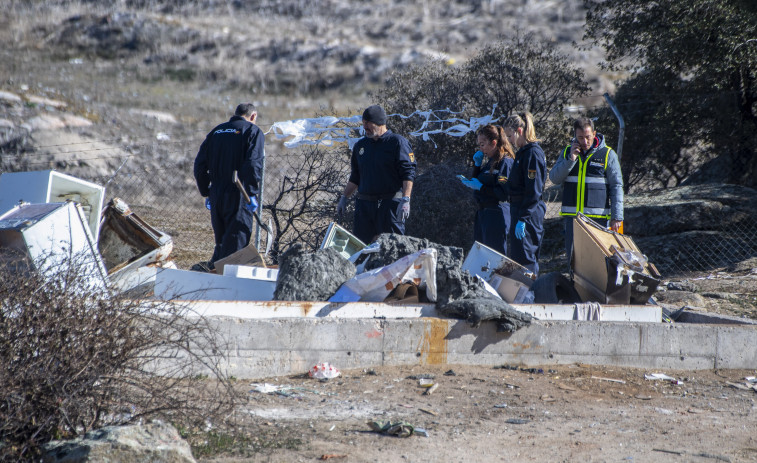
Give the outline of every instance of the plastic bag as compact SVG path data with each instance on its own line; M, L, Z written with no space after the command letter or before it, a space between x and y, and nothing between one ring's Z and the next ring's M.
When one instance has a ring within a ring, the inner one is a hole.
M309 369L308 375L313 378L320 379L332 379L337 377L340 375L340 371L335 367L331 365L327 362L323 362L315 365Z

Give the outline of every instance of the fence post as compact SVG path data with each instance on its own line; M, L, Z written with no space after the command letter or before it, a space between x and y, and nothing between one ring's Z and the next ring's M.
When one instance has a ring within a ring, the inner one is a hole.
M266 162L265 147L263 150L263 164L261 173L261 177L259 185L259 199L258 197L259 205L259 210L258 212L261 220L263 220L262 211L263 213L264 195L264 186L265 174ZM255 235L255 248L260 250L260 243L261 239L260 234L261 228L260 223L256 220Z
M618 156L618 161L620 162L622 156L623 142L625 130L625 123L623 118L613 101L610 97L608 93L604 93L604 97L610 107L615 115L619 122L619 131L617 147L616 152Z

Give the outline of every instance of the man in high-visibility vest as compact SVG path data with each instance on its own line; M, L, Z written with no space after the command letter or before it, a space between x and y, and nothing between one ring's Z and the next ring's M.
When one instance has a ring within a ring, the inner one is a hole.
M605 137L595 131L594 124L590 118L582 117L574 121L574 137L571 142L559 155L556 163L549 173L550 180L556 185L563 184L562 206L560 214L564 217L566 254L570 262L573 246L573 219L579 212L591 218L603 226L622 233L623 213L623 183L619 160L616 152L605 144Z

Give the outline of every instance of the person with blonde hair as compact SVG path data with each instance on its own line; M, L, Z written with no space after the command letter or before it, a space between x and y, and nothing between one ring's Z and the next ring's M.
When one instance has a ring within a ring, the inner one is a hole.
M503 127L490 124L480 128L477 132L477 142L479 149L473 156L474 166L473 173L470 180L461 178L464 185L475 190L474 195L478 208L474 224L474 240L483 244L505 255L507 254L507 236L511 225L510 212L510 206L506 192L503 186L507 181L514 159L514 150L505 136Z
M546 206L542 198L542 194L547 175L545 155L536 136L533 117L528 111L509 115L503 124L504 131L508 140L517 151L506 188L510 198L511 220L515 225L511 228L509 257L538 275L539 266L538 262L541 244L544 232L543 222L546 211Z

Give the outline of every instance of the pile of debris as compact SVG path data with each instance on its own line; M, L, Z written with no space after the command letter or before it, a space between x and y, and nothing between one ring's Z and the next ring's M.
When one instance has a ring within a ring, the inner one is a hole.
M131 297L161 300L276 301L380 302L408 306L434 302L437 314L464 319L476 327L483 321L495 321L499 331L511 332L530 323L532 316L510 304L595 302L625 304L646 304L659 283L659 274L628 237L604 230L582 215L575 222L574 282L557 273L536 278L527 268L477 242L466 256L462 249L408 236L384 234L368 246L334 222L330 225L319 250L308 252L302 244L293 245L280 257L279 268L268 268L253 244L219 261L211 273L178 269L168 258L173 247L171 237L151 227L130 210L126 202L114 197L103 209L104 187L53 171L6 173L0 176L0 213L0 243L0 250L23 255L25 264L43 271L57 271L72 255L91 263L85 275L92 286L124 293ZM558 296L562 288L569 296Z

